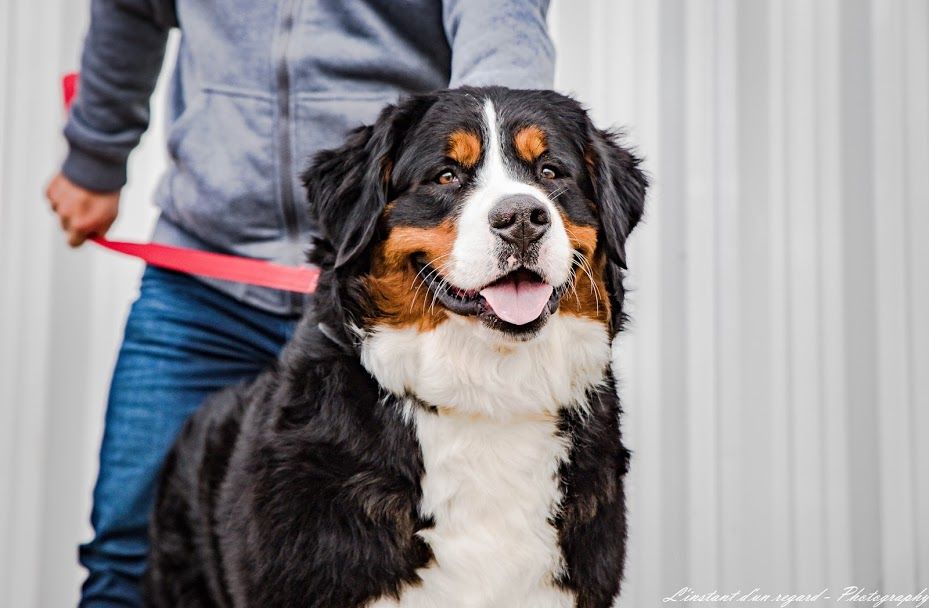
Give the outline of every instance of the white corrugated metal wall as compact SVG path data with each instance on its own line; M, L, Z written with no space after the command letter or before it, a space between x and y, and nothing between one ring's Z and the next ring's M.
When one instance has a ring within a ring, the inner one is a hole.
M828 586L835 597L847 584L913 594L929 584L929 223L929 3L922 0L686 0L561 2L556 3L552 20L560 50L558 86L583 98L603 124L625 124L655 180L646 220L633 238L630 276L633 323L620 348L628 439L635 451L631 484L631 549L624 605L653 606L685 585L700 591L818 592Z
M558 85L589 103L600 124L624 124L655 179L647 219L631 242L632 323L619 350L628 441L636 451L631 482L631 546L623 606L647 607L686 585L700 591L736 589L794 593L856 585L908 593L929 585L929 277L929 83L929 0L555 0L550 18L559 50ZM139 266L90 249L67 251L40 198L41 186L61 156L57 77L75 66L87 2L2 0L0 9L0 386L0 606L59 606L73 603L80 578L73 546L84 537L105 389L121 324ZM145 203L162 161L157 133L134 158L118 234L143 239L152 214Z
M77 69L80 45L89 15L88 0L0 0L0 608L65 607L76 603L84 572L77 565L77 544L89 536L90 501L108 383L126 311L136 291L142 264L86 246L78 250L68 249L43 197L44 187L63 157L60 75ZM158 119L133 156L129 166L130 183L123 192L120 215L113 235L145 240L155 213L148 201L165 160Z

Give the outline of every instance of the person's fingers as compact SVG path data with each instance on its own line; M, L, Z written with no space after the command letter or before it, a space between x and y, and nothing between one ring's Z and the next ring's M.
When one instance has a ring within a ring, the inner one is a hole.
M115 222L116 216L112 216L103 221L95 231L93 232L92 236L97 237L102 237L106 235L106 234Z
M82 241L81 235L84 231L84 225L86 221L83 212L83 206L80 200L72 196L65 195L59 203L57 211L62 229L66 234L68 243L73 247L79 245Z
M119 193L94 193L77 186L60 174L50 181L46 188L46 194L52 210L56 213L69 245L76 248L93 236L103 236L110 228L114 222L118 213Z
M57 184L57 180L53 179L48 185L46 189L45 195L50 205L52 210L56 212L60 204L59 197L60 197L59 188Z
M72 222L68 231L68 242L71 247L78 247L93 233L96 227L96 223L87 217L83 217Z
M89 238L97 236L104 236L115 221L116 215L111 207L104 206L94 207L84 210L75 218L69 223L69 244L74 247L78 246Z
M46 197L50 200L54 198L58 190L58 176L54 177L56 178L51 179L47 185L45 192Z
M85 210L81 215L81 221L77 223L77 228L85 232L92 232L105 231L108 227L113 217L110 208L103 206L97 206Z
M76 211L76 206L73 197L72 197L66 195L55 198L55 211L59 217L63 229L67 231L69 226L72 221Z
M73 230L68 232L68 242L69 246L74 247L78 247L83 244L86 240L88 235L79 231Z
M71 230L84 235L89 235L95 233L103 227L104 223L103 221L98 221L92 218L88 218L84 217L76 221L71 224Z

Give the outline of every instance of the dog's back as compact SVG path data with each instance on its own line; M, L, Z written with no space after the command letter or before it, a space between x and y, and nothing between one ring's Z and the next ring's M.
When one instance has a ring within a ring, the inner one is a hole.
M151 544L148 569L144 581L146 600L150 606L160 608L229 606L219 549L219 539L216 528L215 507L248 403L268 386L274 372L268 372L249 387L237 386L212 395L187 422L165 462L157 492L156 506L150 524Z

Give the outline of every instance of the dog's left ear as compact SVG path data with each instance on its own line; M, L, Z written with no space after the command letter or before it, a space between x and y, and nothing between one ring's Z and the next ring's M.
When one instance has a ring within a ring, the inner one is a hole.
M624 270L626 266L625 241L642 216L648 179L639 168L640 160L618 143L619 136L612 132L600 130L590 125L588 129L589 137L586 158L595 203L598 209L601 225L601 232L609 260Z
M392 160L403 137L434 101L430 96L419 96L385 108L374 125L361 127L351 132L342 147L317 153L310 167L302 177L309 198L311 216L319 232L317 246L330 250L334 257L328 256L333 268L337 269L357 259L370 245L380 217L386 205L389 189Z
M619 145L617 133L600 130L588 124L588 145L585 153L593 199L599 213L600 231L607 260L605 277L612 306L611 319L612 330L614 334L620 330L625 319L623 308L624 297L623 272L626 268L626 240L642 216L648 179L639 168L640 160L629 151Z

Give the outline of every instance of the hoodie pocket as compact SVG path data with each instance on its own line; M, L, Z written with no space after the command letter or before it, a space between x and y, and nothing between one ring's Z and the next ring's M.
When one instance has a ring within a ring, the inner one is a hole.
M295 113L295 142L294 149L298 175L308 167L314 155L321 150L340 147L350 131L360 126L373 124L384 107L390 103L395 102L397 97L388 93L362 94L335 96L302 93L297 95Z
M172 162L171 191L173 221L207 242L223 248L231 248L237 245L280 238L282 221L275 193L273 139L274 105L269 97L204 90L172 126L167 143Z

